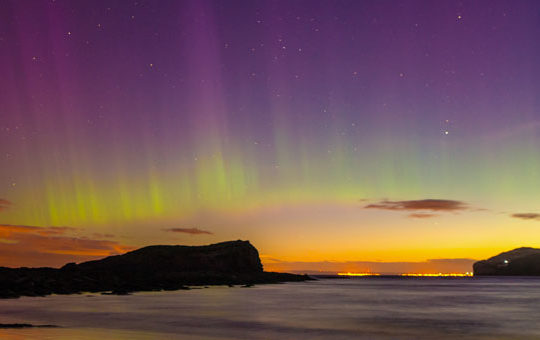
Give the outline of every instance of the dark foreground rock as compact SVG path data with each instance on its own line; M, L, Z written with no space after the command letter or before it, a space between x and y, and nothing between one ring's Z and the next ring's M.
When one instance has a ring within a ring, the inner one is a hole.
M302 281L310 279L308 276L283 273L264 272L257 249L247 241L231 241L205 246L149 246L122 255L112 256L99 260L86 262L78 264L70 263L59 269L51 268L10 268L0 267L0 298L15 298L21 296L42 296L50 294L69 294L85 292L110 292L121 295L137 291L153 291L185 289L189 286L200 285L247 285L293 281Z
M55 325L36 325L23 323L5 324L1 324L0 322L0 329L19 328L55 328L59 327Z
M540 249L523 247L502 253L489 259L474 263L473 267L474 275L477 276L540 276Z

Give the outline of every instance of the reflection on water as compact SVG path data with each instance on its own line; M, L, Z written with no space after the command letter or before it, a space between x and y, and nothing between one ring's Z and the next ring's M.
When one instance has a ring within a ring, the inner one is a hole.
M0 330L0 339L168 339L172 338L191 339L302 339L436 339L540 339L540 279L532 278L379 278L328 279L312 282L257 286L252 288L239 288L217 287L185 291L154 293L140 293L130 296L78 295L0 300L0 323L56 324L63 328Z

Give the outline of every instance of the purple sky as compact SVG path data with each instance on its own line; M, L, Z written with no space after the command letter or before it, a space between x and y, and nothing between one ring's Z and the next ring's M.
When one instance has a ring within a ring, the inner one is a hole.
M0 1L0 224L35 227L68 226L80 231L77 237L112 234L119 245L139 246L154 243L200 244L236 238L249 239L266 255L292 261L424 260L429 258L480 257L526 243L540 246L538 221L511 216L539 213L540 159L540 1L40 1ZM404 215L391 209L364 209L365 205L429 199L450 200L468 207L456 210L412 209ZM169 233L166 229L203 230L201 233ZM485 242L486 225L493 238Z

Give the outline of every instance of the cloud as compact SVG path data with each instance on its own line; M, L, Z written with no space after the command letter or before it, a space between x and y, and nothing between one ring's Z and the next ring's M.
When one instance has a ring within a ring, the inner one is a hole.
M261 257L265 271L291 272L296 273L321 274L335 274L341 272L367 272L383 274L422 273L459 273L472 272L472 265L477 260L464 258L448 259L429 259L425 261L417 262L381 262L359 261L342 261L292 262L279 260L269 256Z
M8 208L13 205L13 203L9 201L4 199L0 199L0 211L2 211Z
M122 254L135 248L123 245L111 240L96 239L74 236L73 233L78 229L70 227L43 227L20 225L0 225L0 266L16 267L23 266L33 267L46 266L58 267L70 262L79 262L96 259L112 255Z
M397 211L409 211L424 210L436 212L455 211L467 209L469 207L463 202L454 200L432 199L425 199L421 200L390 201L386 200L365 206L366 209L379 209ZM414 218L419 216L410 216ZM427 215L422 217L428 217Z
M516 214L512 214L511 217L528 220L540 220L540 214L536 213L514 213Z
M422 213L411 213L413 214L409 214L408 217L415 218L428 218L437 216L436 214Z
M206 234L212 235L213 233L209 231L202 230L197 228L170 228L168 229L162 229L165 231L170 232L181 233L185 233L193 235Z

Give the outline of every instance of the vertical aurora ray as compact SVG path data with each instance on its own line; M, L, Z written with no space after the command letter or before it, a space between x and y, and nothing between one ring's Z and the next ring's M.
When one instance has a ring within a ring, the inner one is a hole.
M381 248L411 258L467 256L467 251L491 251L481 242L486 229L476 226L490 224L501 241L509 235L502 226L508 225L519 235L492 245L497 249L540 240L532 224L508 217L512 212L537 211L540 168L539 45L540 23L535 16L540 6L534 1L484 1L434 6L428 2L298 1L259 2L171 1L126 3L57 1L29 2L0 1L0 198L14 203L0 212L0 224L71 226L102 233L112 230L134 246L157 242L204 243L231 238L253 239L266 253L285 258L317 256L328 259L384 258ZM469 203L470 210L416 220L392 211L368 211L362 208L368 201L421 199L425 198L453 199ZM211 229L213 235L174 239L162 229L177 226ZM430 246L444 234L449 243L438 250ZM411 234L415 241L409 247L398 242ZM467 243L453 234L467 235Z

